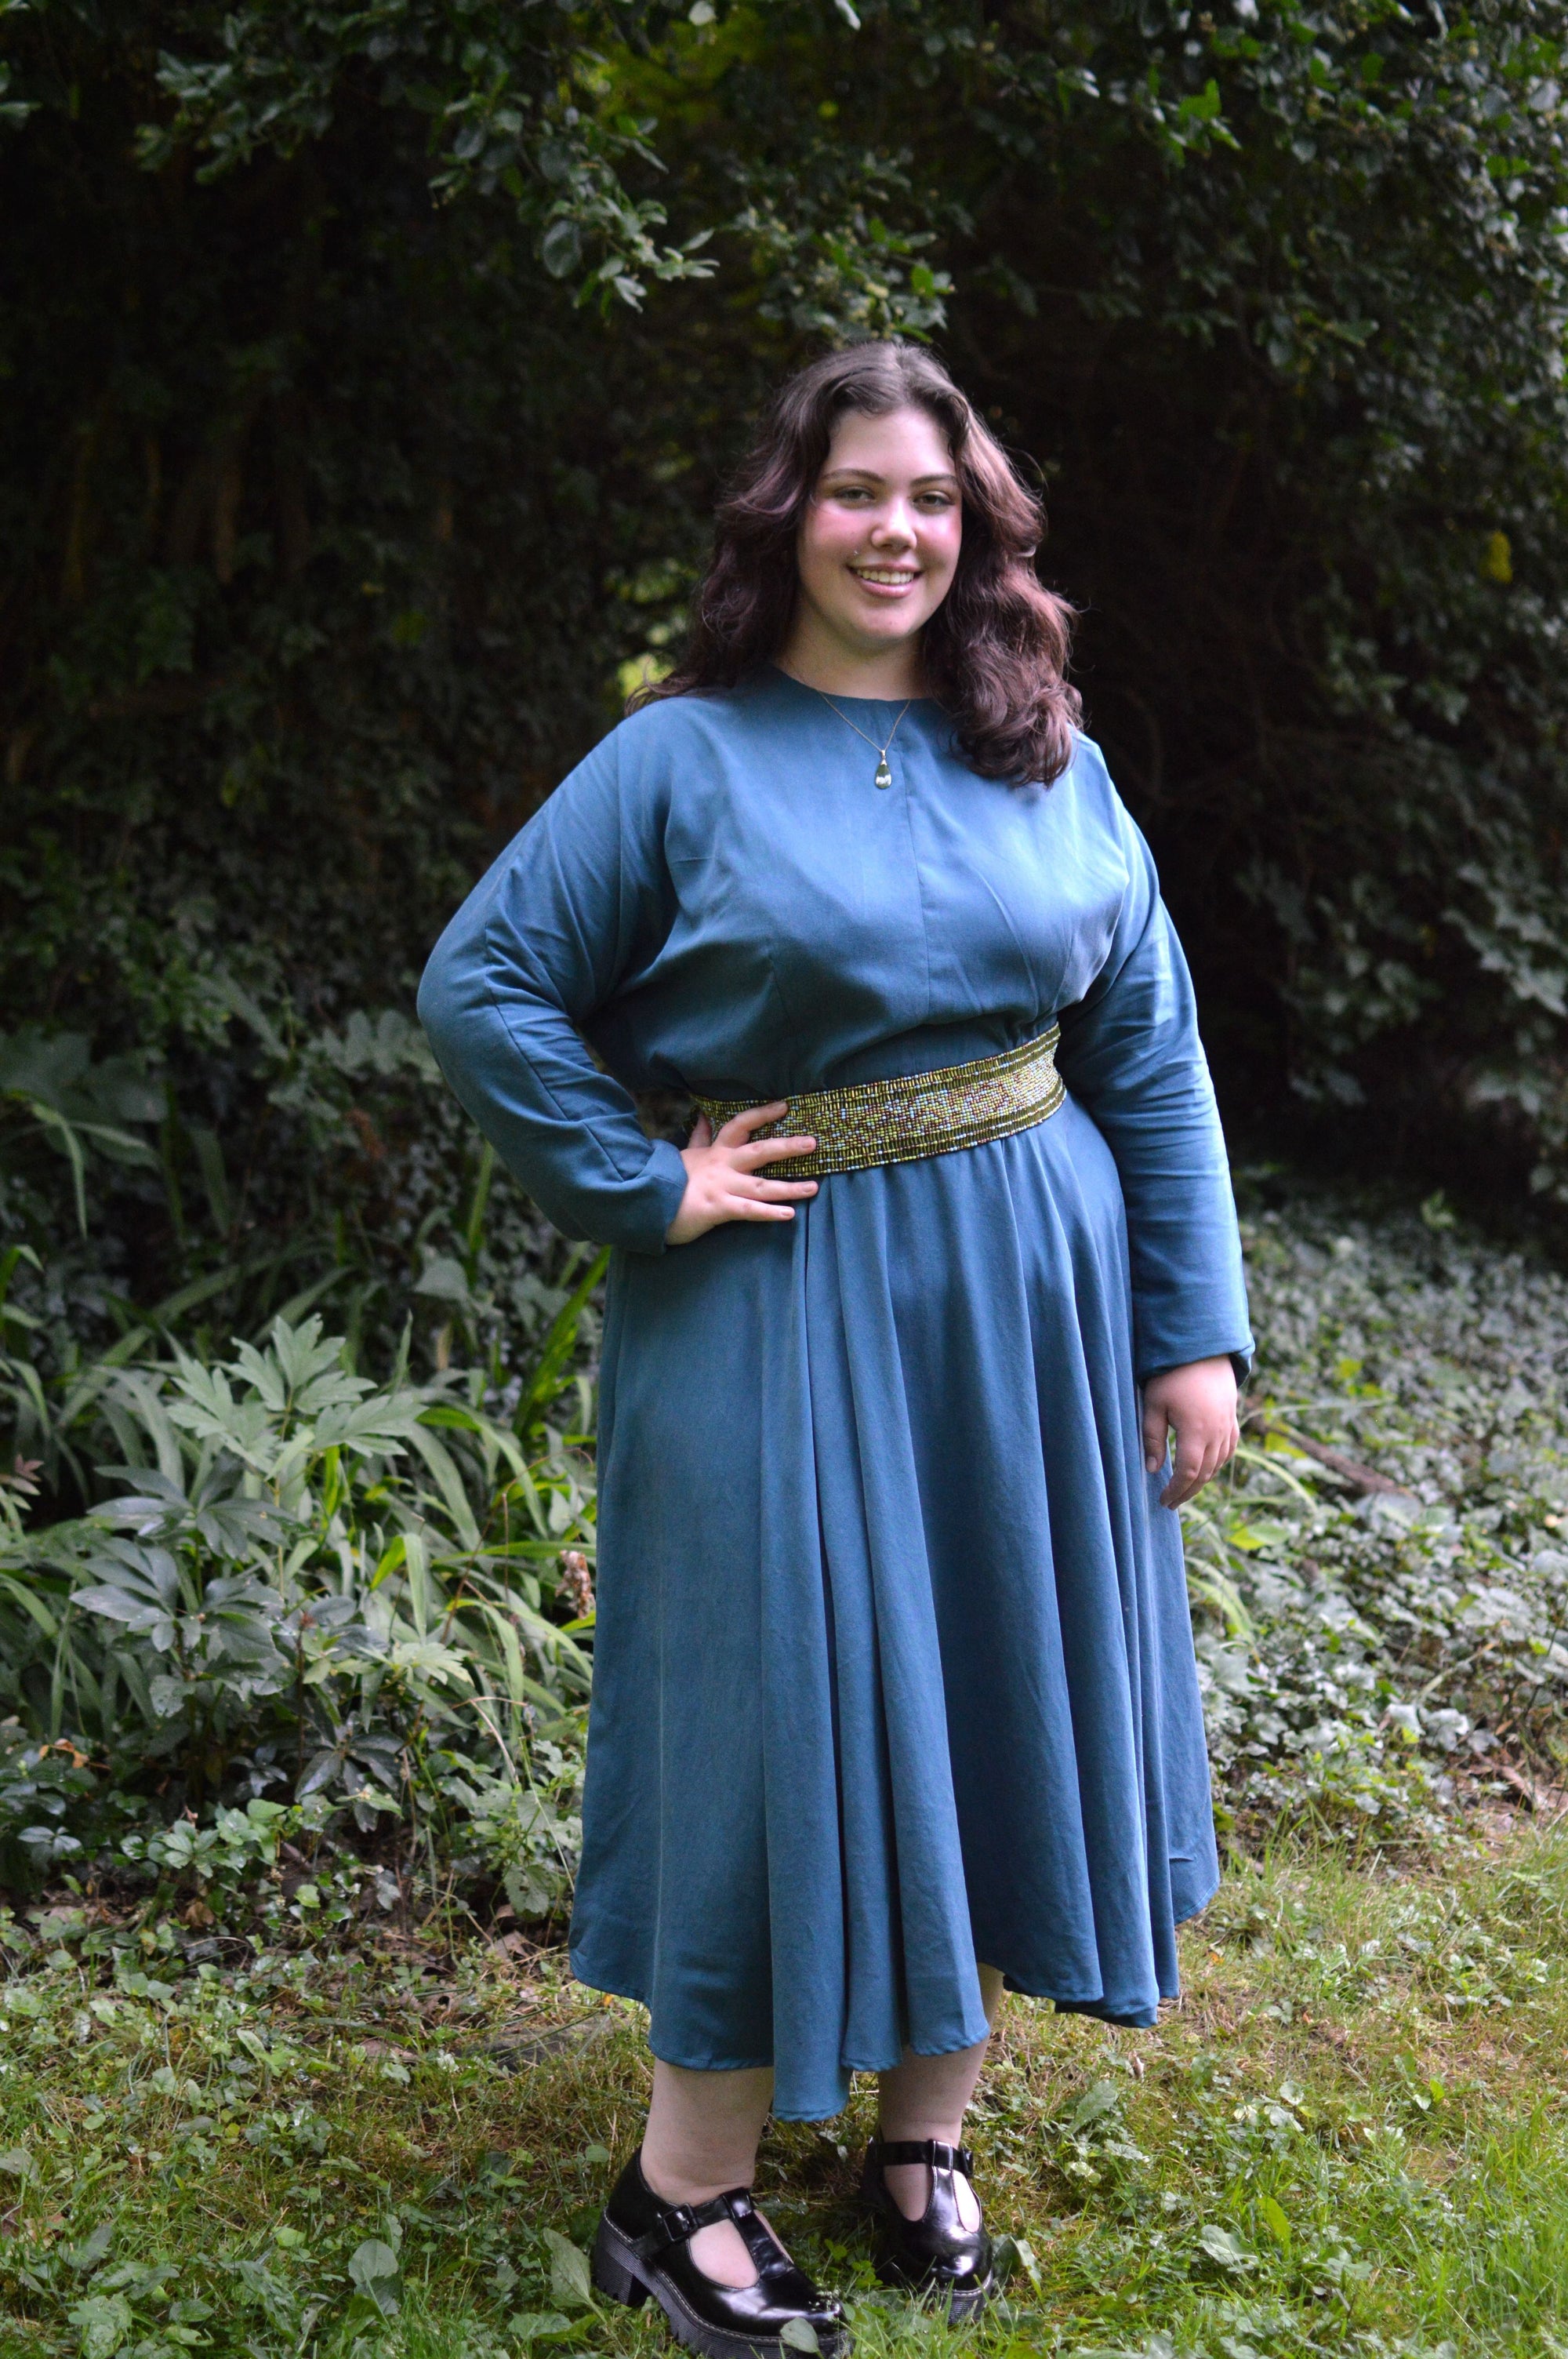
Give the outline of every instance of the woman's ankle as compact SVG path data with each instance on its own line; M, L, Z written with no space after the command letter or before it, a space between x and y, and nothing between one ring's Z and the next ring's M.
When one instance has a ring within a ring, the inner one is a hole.
M881 2167L883 2182L895 2206L905 2218L914 2221L923 2218L932 2201L934 2173L927 2164L884 2164ZM917 2130L905 2126L894 2130L879 2125L878 2137L884 2143L923 2142L929 2137L956 2147L962 2143L962 2123L956 2128L950 2123L935 2129L922 2125ZM981 2207L968 2180L960 2175L956 2181L959 2214L964 2227L979 2227L982 2219Z
M920 2220L929 2207L932 2190L932 2174L929 2167L922 2164L882 2165L882 2177L887 2191L900 2212L908 2220Z
M698 2229L689 2239L690 2257L695 2267L713 2282L738 2289L756 2282L759 2274L753 2258L733 2221L720 2220ZM662 2205L697 2207L740 2186L750 2188L752 2172L719 2185L686 2178L677 2171L649 2169L645 2161L643 2166L643 2181Z
M738 2188L752 2188L755 2169L719 2180L698 2180L656 2158L652 2164L644 2152L642 2162L643 2181L663 2204L697 2206Z

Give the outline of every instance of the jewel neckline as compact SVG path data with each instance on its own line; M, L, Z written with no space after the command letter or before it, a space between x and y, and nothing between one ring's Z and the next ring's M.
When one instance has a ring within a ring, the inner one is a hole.
M840 691L826 691L815 689L788 672L773 659L769 658L768 669L775 677L800 692L818 697L831 697L833 701L849 704L888 707L902 704L910 709L938 704L939 701L930 696L871 698L852 696Z

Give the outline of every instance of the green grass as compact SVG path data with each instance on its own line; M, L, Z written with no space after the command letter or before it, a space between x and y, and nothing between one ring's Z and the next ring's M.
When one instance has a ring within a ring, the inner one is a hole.
M841 2122L782 2127L763 2147L760 2191L801 2259L850 2299L860 2359L914 2354L1293 2359L1304 2354L1568 2355L1568 1825L1563 1734L1568 1679L1568 1283L1538 1257L1501 1252L1461 1230L1436 1199L1415 1215L1367 1219L1332 1199L1249 1212L1251 1278L1263 1347L1248 1458L1204 1500L1188 1531L1212 1750L1228 1826L1264 1855L1234 1863L1220 1898L1184 1938L1185 1996L1152 2033L1124 2033L1012 1998L971 2125L989 2216L1013 2258L1006 2299L980 2327L956 2334L875 2288L853 2188L873 2097L863 2086ZM560 1952L444 1933L351 1932L381 1887L357 1856L318 1857L314 1917L294 1875L251 1862L242 1890L169 1868L140 1886L91 1846L69 1855L81 1875L22 1928L0 1916L0 2359L648 2359L664 2345L657 2321L587 2302L584 2251L614 2168L638 2138L648 2073L639 2010L574 1986ZM16 1807L32 1820L46 1766L30 1757Z
M1241 2359L1312 2352L1568 2352L1568 1839L1498 1821L1490 1842L1455 1852L1443 1877L1302 1850L1234 1868L1208 1917L1184 1935L1186 1995L1152 2033L1119 2032L1013 1997L971 2123L990 2221L1018 2243L1007 2301L982 2328L956 2334L875 2289L854 2201L854 2166L871 2115L868 2085L838 2123L780 2127L764 2144L760 2187L772 2215L806 2262L850 2295L860 2352L1198 2352ZM161 2359L186 2353L468 2359L496 2352L651 2354L660 2332L647 2317L583 2306L569 2245L585 2246L614 2166L637 2139L647 2075L638 2010L574 1987L557 1951L512 1957L486 1941L447 1953L434 1941L385 1942L358 1958L272 1952L238 1971L172 1969L155 1950L140 1991L101 1987L104 1966L64 1948L7 1985L0 2042L0 2350Z

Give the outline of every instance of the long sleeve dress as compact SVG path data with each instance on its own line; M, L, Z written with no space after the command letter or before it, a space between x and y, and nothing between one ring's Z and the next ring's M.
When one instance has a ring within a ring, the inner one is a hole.
M1218 1873L1178 1518L1142 1464L1138 1386L1157 1370L1250 1348L1233 1195L1187 972L1146 848L1089 740L1049 789L986 781L962 763L936 703L909 708L877 788L874 753L817 694L770 666L734 691L660 701L622 723L565 781L474 889L430 958L419 1011L450 1084L526 1190L567 1234L611 1244L600 1393L598 1625L572 1964L580 1981L646 2004L654 2053L687 2068L775 2067L775 2113L816 2120L843 2105L851 2072L969 2046L986 2033L976 1960L1003 1970L1010 1988L1138 2025L1177 1988L1173 1927L1211 1897ZM1057 1020L1065 1102L1037 1127L957 1152L826 1177L790 1223L733 1223L666 1249L686 1178L676 1147L644 1136L632 1093L666 1090L754 1100L944 1068L1021 1045ZM835 700L880 745L897 707Z

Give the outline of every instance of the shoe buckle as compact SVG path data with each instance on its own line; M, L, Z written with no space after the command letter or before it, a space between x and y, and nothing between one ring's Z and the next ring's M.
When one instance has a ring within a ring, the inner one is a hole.
M691 2207L683 2204L665 2210L661 2214L659 2223L662 2234L673 2244L685 2241L696 2234L699 2224Z

